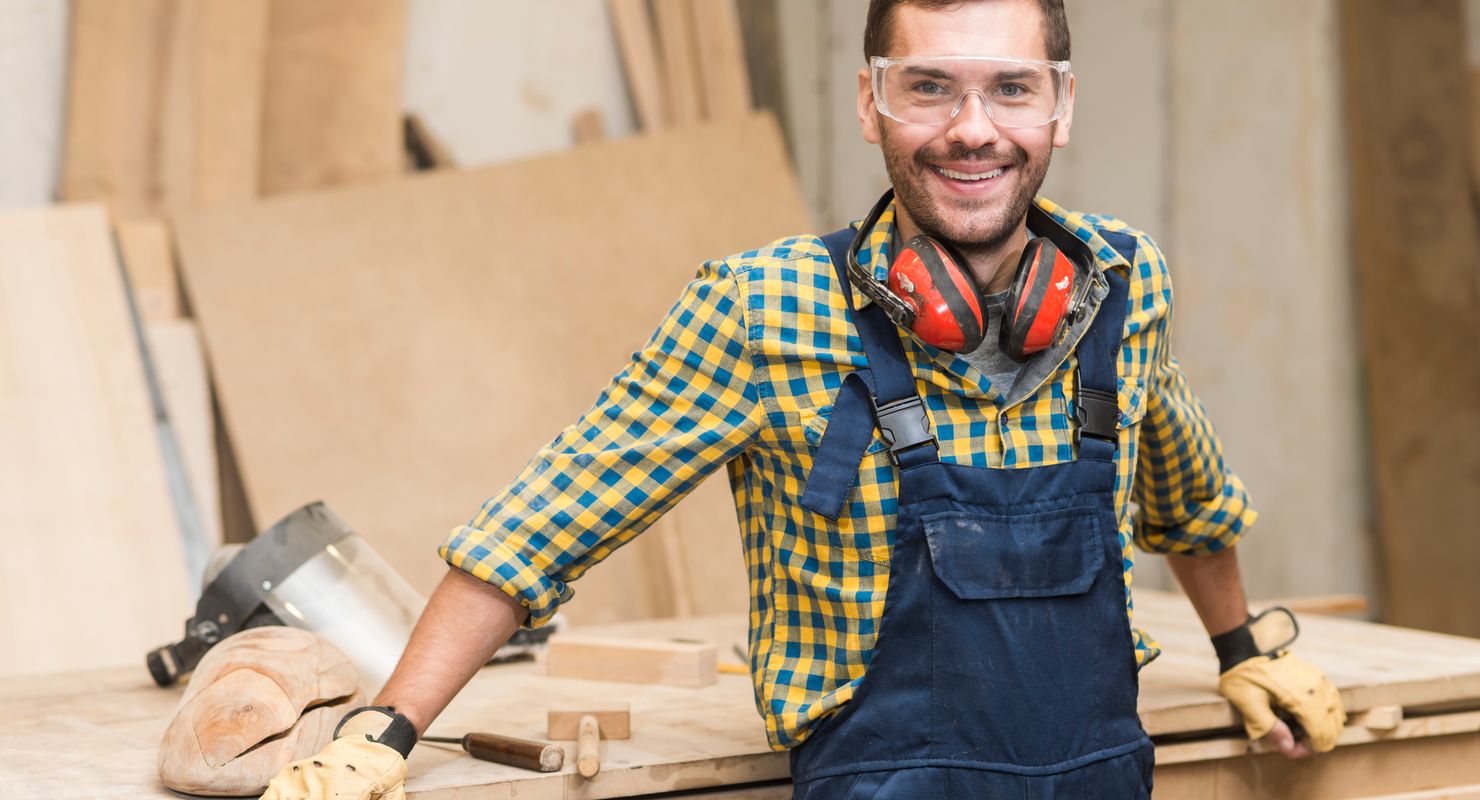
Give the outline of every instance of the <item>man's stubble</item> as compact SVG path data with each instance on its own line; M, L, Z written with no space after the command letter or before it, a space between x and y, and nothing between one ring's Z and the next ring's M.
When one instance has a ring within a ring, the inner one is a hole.
M899 202L922 233L950 244L967 257L992 253L998 250L1021 225L1046 176L1052 155L1052 146L1036 163L1015 143L1003 138L993 147L970 150L958 144L942 149L921 148L913 153L902 152L898 141L891 137L888 126L881 124L881 146L887 170ZM953 202L949 208L939 208L927 190L927 182L934 180L929 163L941 161L975 161L1010 164L1009 176L1016 172L1013 192L1005 201L994 198L978 204Z

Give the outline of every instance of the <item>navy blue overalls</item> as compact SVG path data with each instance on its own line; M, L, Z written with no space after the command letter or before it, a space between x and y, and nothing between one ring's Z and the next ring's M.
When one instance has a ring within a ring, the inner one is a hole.
M1100 424L1080 428L1078 460L1034 468L984 469L941 462L897 329L875 303L858 312L844 266L853 232L844 230L825 238L868 360L873 396L864 395L856 372L843 384L825 437L856 438L880 427L899 466L897 524L882 624L864 677L853 696L790 754L795 800L865 800L869 798L975 798L1127 800L1150 797L1154 750L1136 714L1138 680L1128 619L1115 505L1117 364L1127 297L1126 279L1109 273L1110 291L1080 344L1077 407L1098 402ZM854 475L825 460L815 463L806 488L813 498L846 493ZM873 414L849 415L843 405L865 396Z

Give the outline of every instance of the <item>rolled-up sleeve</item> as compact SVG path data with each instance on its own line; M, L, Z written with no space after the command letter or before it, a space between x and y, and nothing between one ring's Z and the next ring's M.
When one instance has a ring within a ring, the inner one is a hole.
M1226 465L1220 441L1200 400L1196 397L1169 347L1170 301L1167 312L1153 323L1158 327L1147 389L1147 410L1140 429L1137 470L1133 496L1140 509L1133 539L1139 549L1152 553L1200 556L1214 554L1236 543L1258 517L1239 478Z
M539 627L552 619L560 605L574 596L569 583L656 521L711 473L750 447L765 420L746 349L745 309L739 298L736 278L723 261L705 263L647 342L605 388L589 411L536 453L509 486L485 502L469 524L455 528L438 552L449 564L502 589L530 611L525 627Z

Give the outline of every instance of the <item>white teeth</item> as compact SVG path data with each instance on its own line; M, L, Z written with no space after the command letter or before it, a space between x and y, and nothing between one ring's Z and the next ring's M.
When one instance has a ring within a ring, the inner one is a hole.
M1005 171L1005 167L996 169L992 171L984 173L967 173L950 170L938 166L934 168L944 176L957 180L970 181L977 181L991 179L999 176Z

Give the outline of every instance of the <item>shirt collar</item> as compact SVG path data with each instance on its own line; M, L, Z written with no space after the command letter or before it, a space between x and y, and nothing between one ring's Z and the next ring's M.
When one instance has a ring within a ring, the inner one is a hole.
M1129 269L1131 264L1103 239L1084 214L1067 210L1050 200L1041 196L1036 198L1028 217L1029 233L1049 236L1063 250L1070 252L1069 247L1083 258L1091 260L1097 271L1104 271L1114 267ZM877 281L887 282L891 258L891 246L895 230L895 214L896 198L880 215L858 250L859 263L867 267ZM865 307L872 301L861 292L856 292L854 300L857 308ZM852 222L851 227L856 230L862 225L863 219Z

